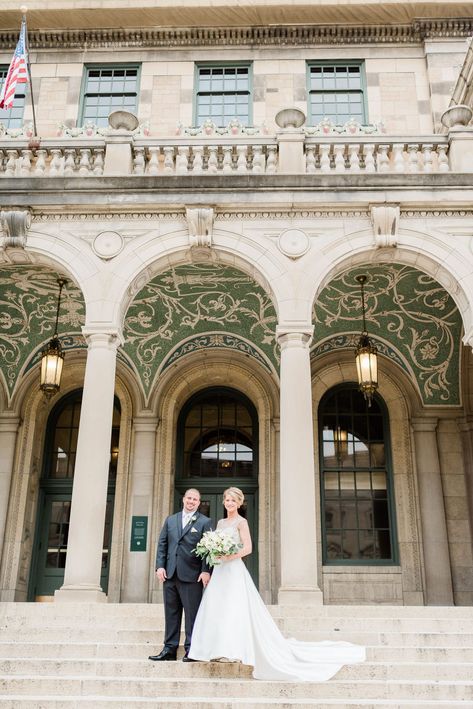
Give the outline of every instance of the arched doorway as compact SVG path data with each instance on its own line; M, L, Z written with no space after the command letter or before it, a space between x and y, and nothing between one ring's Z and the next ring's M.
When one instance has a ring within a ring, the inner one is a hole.
M253 552L246 560L247 566L256 584L258 580L258 522L257 518L258 502L258 417L255 407L245 395L234 389L223 387L204 389L190 398L183 407L178 418L177 435L175 490L175 511L180 509L182 496L186 489L194 487L200 491L202 500L200 510L211 518L214 524L225 515L221 494L228 486L239 486L245 494L245 503L239 512L248 519L253 542Z
M28 596L29 600L45 600L63 585L67 551L69 522L82 397L82 389L78 389L63 397L50 413L47 426L38 504L37 522ZM107 592L114 501L118 456L118 448L120 425L120 402L115 398L113 416L106 515L103 544L101 583L103 590Z

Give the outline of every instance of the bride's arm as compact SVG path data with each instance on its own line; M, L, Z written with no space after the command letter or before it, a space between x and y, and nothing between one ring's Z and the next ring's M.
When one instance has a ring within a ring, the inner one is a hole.
M241 558L248 555L252 553L252 543L251 536L247 520L246 519L242 519L238 526L240 536L243 546L237 553L224 557L224 561L229 561L233 559Z

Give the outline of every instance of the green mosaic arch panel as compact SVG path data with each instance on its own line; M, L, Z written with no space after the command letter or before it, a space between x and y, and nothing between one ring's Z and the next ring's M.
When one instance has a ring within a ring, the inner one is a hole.
M229 336L234 335L242 342L252 343L264 355L274 368L278 369L279 357L275 334L277 317L270 296L249 276L235 268L211 264L189 264L170 269L153 278L136 296L127 311L124 327L124 351L133 363L141 379L146 395L150 391L156 376L170 353L177 357L178 345L184 341L193 339L196 348L199 336L221 333L226 335L217 342L214 337L210 346L230 347ZM181 356L186 353L184 344ZM239 349L234 342L232 349ZM249 347L247 353L254 354Z
M350 333L361 332L361 306L360 287L356 280L356 275L367 274L369 279L365 287L366 319L369 334L382 353L399 364L403 360L402 368L413 374L424 405L460 405L460 354L462 327L461 316L452 298L439 283L424 273L412 267L395 264L380 264L376 266L356 268L342 274L329 283L318 296L313 311L315 327L313 353L320 354L328 348L335 349L337 337L344 336L341 346L347 346Z
M0 268L0 369L10 398L22 372L31 367L31 357L33 351L37 354L53 334L56 314L58 291L57 274L49 269L27 265ZM81 291L69 281L63 291L58 329L61 340L67 341L71 347L81 336L81 328L85 320L85 305Z

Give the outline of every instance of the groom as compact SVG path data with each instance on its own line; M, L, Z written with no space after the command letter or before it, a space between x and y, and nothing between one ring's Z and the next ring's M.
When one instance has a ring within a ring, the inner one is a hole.
M195 489L188 489L183 496L183 510L167 518L159 536L156 561L156 576L163 585L163 592L165 616L165 633L163 650L157 655L149 656L149 660L158 661L176 660L183 609L185 616L185 654L182 661L191 661L188 655L193 627L203 592L210 579L209 567L192 552L204 532L211 530L211 520L198 512L200 501L200 492Z

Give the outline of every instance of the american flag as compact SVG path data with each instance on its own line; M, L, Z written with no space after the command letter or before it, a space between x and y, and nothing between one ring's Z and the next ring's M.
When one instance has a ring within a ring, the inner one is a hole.
M7 109L13 106L16 87L17 83L24 83L28 81L28 75L26 51L26 23L23 19L18 42L3 85L0 95L0 109Z

